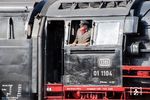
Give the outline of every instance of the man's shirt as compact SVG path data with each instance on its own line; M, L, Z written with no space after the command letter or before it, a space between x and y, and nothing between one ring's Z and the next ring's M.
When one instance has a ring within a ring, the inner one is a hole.
M90 35L91 37L90 32L86 31L88 32L82 33L80 29L78 29L76 37L74 43L82 44L86 43L90 41Z

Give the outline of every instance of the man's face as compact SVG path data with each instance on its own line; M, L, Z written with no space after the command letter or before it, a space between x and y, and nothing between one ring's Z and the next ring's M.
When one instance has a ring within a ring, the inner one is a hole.
M87 31L87 25L80 25L80 30L83 34L84 33Z

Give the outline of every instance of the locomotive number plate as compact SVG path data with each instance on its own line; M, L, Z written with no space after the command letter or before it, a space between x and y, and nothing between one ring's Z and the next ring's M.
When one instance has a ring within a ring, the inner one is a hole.
M94 70L93 72L93 76L96 77L114 77L114 71L112 70Z

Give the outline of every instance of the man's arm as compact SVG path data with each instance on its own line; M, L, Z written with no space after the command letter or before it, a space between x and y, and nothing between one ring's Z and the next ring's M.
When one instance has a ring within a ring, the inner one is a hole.
M73 43L71 44L76 44L78 40L77 35Z
M73 41L72 45L76 45L78 41L78 36L79 30L78 28L77 32L74 42Z
M75 44L76 46L80 45L79 46L83 45L84 46L89 46L90 44L90 42L86 42L86 43L79 44Z

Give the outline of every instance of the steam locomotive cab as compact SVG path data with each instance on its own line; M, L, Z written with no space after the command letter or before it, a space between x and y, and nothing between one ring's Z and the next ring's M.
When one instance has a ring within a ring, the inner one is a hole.
M141 7L149 4L148 2L132 0L110 1L103 2L99 1L78 1L70 0L72 1L63 0L52 3L49 7L46 14L42 13L45 17L45 21L46 21L44 34L46 45L45 57L44 78L45 90L44 95L47 100L54 99L79 99L83 100L96 99L125 99L127 98L132 99L137 98L131 93L134 93L134 90L140 91L140 95L139 99L146 95L145 94L149 94L149 57L149 35L147 19L148 14L149 10ZM82 20L88 21L88 31L90 34L90 38L89 45L80 44L72 45L77 35L77 32L80 26L79 25ZM136 7L140 3L141 8ZM143 17L141 17L141 12L143 13Z
M71 32L65 33L64 52L64 67L63 84L68 85L121 85L121 67L121 63L122 41L123 35L121 32L122 30L120 29L121 25L121 22L116 20L117 21L109 19L111 20L93 19L95 18L91 19L91 23L89 22L92 25L89 25L89 31L91 36L90 41L90 45L87 46L83 44L78 44L74 46L71 45L74 33ZM69 21L73 23L71 23L71 27L67 27L72 29L69 30L75 30L74 26L78 26L74 24L75 21ZM80 19L83 20L87 20L85 19Z
M41 0L1 0L0 3L0 59L0 99L15 100L100 100L102 99L107 100L112 99L123 100L136 99L141 100L145 99L149 100L150 96L150 26L150 0L47 0L43 0L39 3L34 3ZM88 34L88 42L84 43L74 42L78 37L78 32L81 28L81 22L86 21L86 31Z
M47 37L46 44L46 62L45 71L46 75L45 82L48 83L52 84L56 83L60 84L60 83L67 86L80 86L78 87L87 86L122 86L122 72L121 67L122 63L122 59L123 29L121 29L121 27L123 28L123 24L121 20L113 20L113 17L110 17L110 20L94 19L77 19L63 20L59 20L47 19L47 26L46 30ZM89 21L89 31L91 36L90 41L90 45L87 46L82 44L78 44L75 46L71 45L75 39L79 25L79 24L81 20L85 20ZM107 39L104 38L107 37Z

